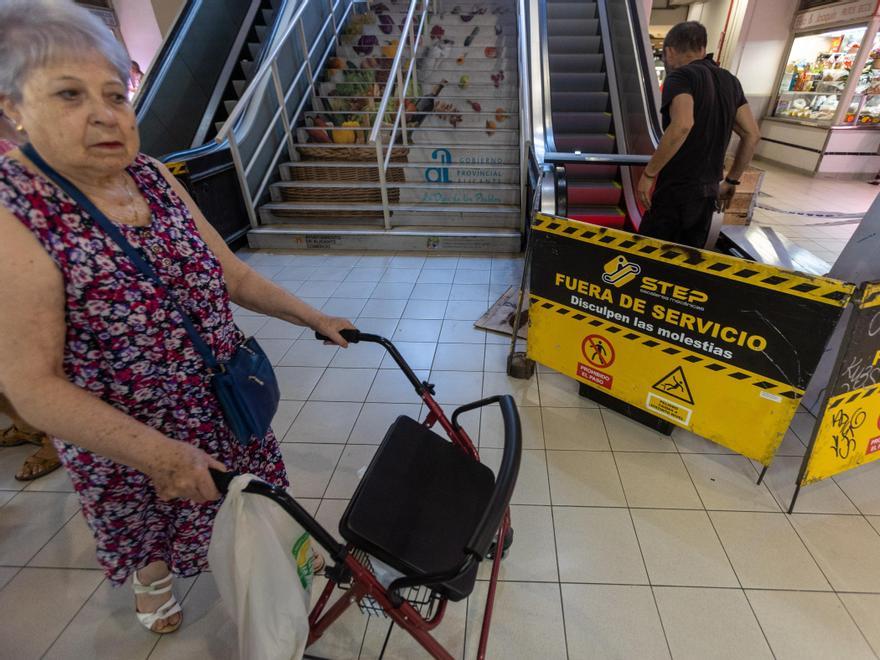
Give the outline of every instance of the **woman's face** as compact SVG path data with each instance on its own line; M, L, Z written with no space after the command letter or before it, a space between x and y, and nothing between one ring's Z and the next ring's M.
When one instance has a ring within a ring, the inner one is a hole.
M53 63L31 71L22 89L22 100L17 103L9 101L5 105L12 120L22 125L30 141L41 155L57 168L73 172L89 172L96 175L112 174L128 166L136 156L140 147L135 116L127 95L127 89L112 66L99 54L69 61Z

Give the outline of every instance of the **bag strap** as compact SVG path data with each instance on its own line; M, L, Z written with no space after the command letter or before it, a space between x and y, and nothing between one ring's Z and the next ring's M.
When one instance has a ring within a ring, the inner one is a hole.
M94 221L119 247L139 271L157 286L168 291L172 305L181 318L182 323L196 349L210 369L218 371L219 365L213 352L197 330L191 318L183 309L177 300L174 291L162 282L152 265L147 262L139 251L130 244L116 225L111 221L71 182L55 170L42 158L31 144L27 143L20 150L50 179L90 215Z

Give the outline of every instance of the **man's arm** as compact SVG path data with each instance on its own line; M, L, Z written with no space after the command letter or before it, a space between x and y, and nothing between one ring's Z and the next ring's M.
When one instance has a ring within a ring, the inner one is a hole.
M646 209L650 209L652 189L657 175L677 153L686 140L694 124L694 100L691 94L682 93L675 96L670 105L670 124L664 133L655 152L644 171L638 185L638 194L639 200Z
M733 129L740 139L732 165L725 178L739 180L752 159L760 138L760 131L748 104L745 103L738 108ZM719 197L722 207L726 207L736 191L736 186L725 181L720 182L719 189Z

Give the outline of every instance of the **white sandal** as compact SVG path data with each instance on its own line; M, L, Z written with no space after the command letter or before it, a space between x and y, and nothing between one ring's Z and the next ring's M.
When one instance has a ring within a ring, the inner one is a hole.
M168 626L161 630L154 630L153 626L159 621L170 617L178 613L182 613L182 609L172 591L172 573L146 586L140 582L135 571L133 575L133 588L135 595L149 595L154 596L166 593L171 593L171 597L160 607L153 612L138 612L136 603L135 610L136 616L142 625L149 630L158 634L168 634L176 631L182 623L182 615L176 624Z

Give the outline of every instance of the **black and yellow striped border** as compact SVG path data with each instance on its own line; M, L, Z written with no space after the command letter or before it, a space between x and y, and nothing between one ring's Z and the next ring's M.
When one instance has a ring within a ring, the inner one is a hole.
M866 387L850 392L845 393L831 398L828 404L828 410L832 410L844 404L852 403L858 400L868 398L876 394L880 394L880 385L875 385Z
M880 282L874 282L865 284L861 298L859 302L858 307L862 309L867 309L880 306Z
M179 176L184 175L189 173L188 166L185 161L179 161L177 162L172 162L166 163L166 166L169 170L174 176Z
M687 364L699 366L720 375L725 375L734 380L747 383L763 391L792 400L800 399L803 395L803 391L790 385L720 362L705 355L697 353L649 335L638 332L592 315L535 295L530 295L531 308L540 308L583 323L591 328L603 331L622 339L638 343L648 348L676 358Z
M631 233L538 213L532 226L535 230L616 250L632 255L649 259L796 296L843 308L849 301L855 289L854 285L828 278L784 270L758 263L748 262L732 257L669 243ZM880 305L880 291L876 297Z

